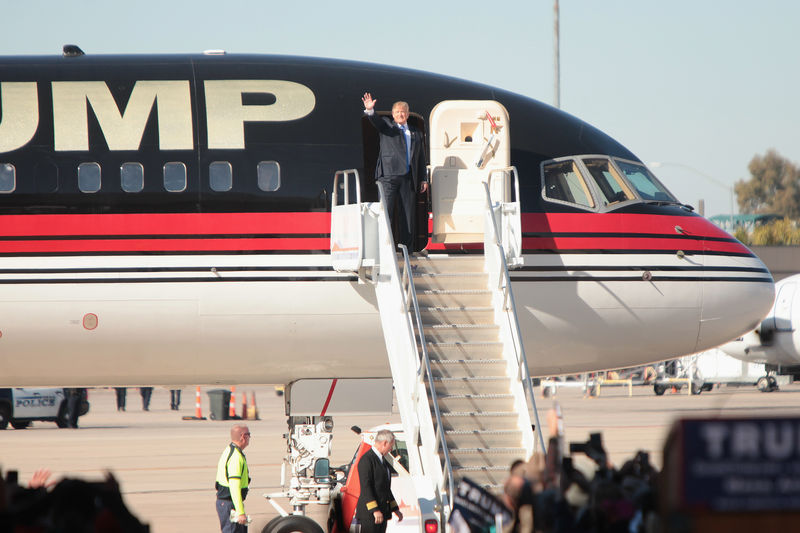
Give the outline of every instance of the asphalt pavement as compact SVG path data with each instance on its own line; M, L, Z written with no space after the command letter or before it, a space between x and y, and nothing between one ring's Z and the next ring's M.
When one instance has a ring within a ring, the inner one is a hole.
M15 469L25 483L37 468L51 468L54 480L72 476L99 482L107 470L112 472L120 483L125 503L140 520L150 524L153 533L219 532L214 505L214 481L217 459L229 440L230 420L185 420L181 417L195 415L195 389L185 386L180 411L170 411L169 389L155 388L149 411L142 411L138 389L128 389L127 412L116 411L114 389L89 389L90 412L79 420L80 429L57 429L53 422L35 422L28 429L0 431L0 465L4 471ZM800 385L786 385L778 392L760 393L753 387L722 387L694 396L669 391L663 396L655 396L652 387L635 387L631 398L624 387L603 388L601 397L586 397L580 389L561 389L554 397L536 399L543 424L547 410L559 402L563 415L566 442L584 442L592 432L600 432L611 459L617 466L640 450L648 451L657 468L661 466L662 444L673 421L680 417L800 415ZM280 469L286 446L283 435L287 430L283 396L277 396L274 386L238 386L237 402L241 402L241 392L254 392L260 419L247 421L253 437L246 453L253 481L246 506L253 519L250 531L258 532L277 513L261 494L280 491ZM335 417L332 465L349 463L359 439L349 428L353 424L366 428L385 422L400 422L398 414ZM202 387L202 415L209 416L208 390L220 387ZM309 513L324 526L327 510L318 507Z

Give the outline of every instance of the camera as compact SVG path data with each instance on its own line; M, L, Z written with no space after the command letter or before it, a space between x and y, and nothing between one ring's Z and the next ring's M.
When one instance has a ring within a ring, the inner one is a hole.
M602 468L607 467L607 457L602 442L602 435L599 433L591 433L589 440L583 443L570 443L569 448L571 454L576 453L582 453L586 455L595 462Z

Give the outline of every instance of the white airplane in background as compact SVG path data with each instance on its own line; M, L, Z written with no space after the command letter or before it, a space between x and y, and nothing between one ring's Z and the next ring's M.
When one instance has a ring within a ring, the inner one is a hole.
M800 273L776 282L776 297L771 310L758 327L740 338L720 346L725 353L738 359L748 362L765 364L768 375L760 380L758 385L761 390L775 390L776 384L773 373L781 375L800 375Z

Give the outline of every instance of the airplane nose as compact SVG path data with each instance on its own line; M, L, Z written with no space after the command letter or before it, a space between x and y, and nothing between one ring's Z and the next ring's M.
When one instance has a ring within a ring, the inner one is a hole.
M763 262L742 245L740 246L749 252L749 256L735 255L706 255L702 288L701 320L696 350L701 352L732 340L755 328L769 311L773 304L775 295L774 280Z

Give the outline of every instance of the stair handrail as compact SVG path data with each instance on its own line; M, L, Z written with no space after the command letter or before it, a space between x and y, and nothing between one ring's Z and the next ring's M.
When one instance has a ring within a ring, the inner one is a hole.
M508 266L509 257L512 261L512 267L520 266L522 261L521 252L521 235L519 226L516 225L517 232L511 232L510 223L504 223L501 230L495 227L499 239L504 245L504 251L510 255L506 257L506 266ZM510 199L503 198L500 203L503 207L501 217L519 210L520 190L518 172L515 166L507 166L509 167L498 168L490 170L488 174L486 184L490 191L491 189L492 176L496 173L503 173L504 176L510 172L513 180L513 186L514 196ZM512 240L513 235L513 242L508 242Z
M446 481L448 489L448 503L453 505L455 485L452 473L452 466L449 453L449 449L445 437L441 415L426 343L415 286L413 282L413 277L407 245L401 244L399 246L403 252L404 268L409 275L409 284L407 292L411 296L410 301L413 308L415 324L421 350L418 355L421 359L421 364L418 373L418 377L422 378L421 372L423 367L430 387L430 399L434 409L436 425L435 429L437 441L434 448L441 449L445 465L442 480L442 486ZM415 390L415 396L419 393ZM415 384L419 386L419 381Z
M344 188L344 200L343 205L349 205L349 176L353 175L356 188L356 204L361 204L361 195L359 173L358 169L347 169L345 170L340 170L335 172L334 177L334 182L332 194L332 205L334 206L338 205L339 178L342 176Z
M421 430L423 421L427 427L428 420L432 424L427 392L421 385L421 362L420 351L416 341L416 331L411 316L408 296L413 297L415 310L414 317L420 328L422 323L411 272L407 249L404 250L403 274L401 275L399 262L393 249L390 253L385 247L387 243L382 243L380 257L380 273L378 277L378 282L382 278L386 281L396 279L399 286L399 294L395 293L395 297L399 296L402 311L406 319L405 326L412 337L410 341L414 366L413 378L408 374L404 373L400 376L395 376L395 379L411 379L410 387L402 392L409 393L409 399L412 403L419 430L415 439L423 438L426 446L430 445L430 436ZM442 517L446 510L443 502L442 491L444 475L441 464L439 462L439 474L432 477L436 480L435 487L438 492L435 496L438 500ZM381 216L384 235L393 248L394 244L391 227L387 216ZM442 430L441 418L439 414L438 430L433 427L434 442L430 449L438 453L440 447L439 438ZM386 208L385 197L382 184L378 181L379 203L384 214L388 212ZM398 399L401 405L401 413L407 413L405 400ZM404 286L407 278L411 289L410 295ZM420 345L427 351L423 333ZM428 363L426 371L430 377L432 373ZM422 418L419 407L422 402L424 408ZM448 504L453 501L452 492L448 496ZM420 464L430 465L424 462L420 456ZM413 437L409 434L408 439ZM405 247L401 244L401 249ZM450 486L454 486L451 481ZM443 438L442 442L446 445Z
M489 231L485 233L485 255L491 245L497 248L501 264L498 288L503 294L503 305L507 318L510 322L512 339L518 365L517 372L519 379L523 382L525 393L532 405L537 433L539 437L542 453L546 455L546 449L532 385L532 379L530 375L518 320L510 318L511 310L516 318L516 308L511 283L509 271L503 246L500 239L488 182L484 182L486 197L486 214L490 219L490 224L487 224Z
M374 258L366 259L366 255L375 253L371 246L372 242L365 241L365 216L368 212L366 204L361 204L360 176L357 169L337 170L334 175L331 199L331 224L330 238L331 266L338 272L359 272L360 278L364 266L372 266ZM355 202L350 203L350 184L352 176L356 187ZM343 181L344 194L340 205L340 180Z

